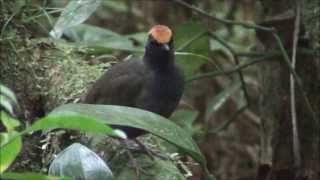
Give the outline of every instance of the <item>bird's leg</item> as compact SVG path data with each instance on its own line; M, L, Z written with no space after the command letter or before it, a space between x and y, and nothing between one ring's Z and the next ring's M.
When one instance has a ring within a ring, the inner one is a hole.
M146 153L152 160L154 160L154 156L155 156L163 160L168 160L169 158L167 156L163 155L159 152L156 152L152 150L147 147L141 142L137 139L134 139L134 142L140 147L142 151Z

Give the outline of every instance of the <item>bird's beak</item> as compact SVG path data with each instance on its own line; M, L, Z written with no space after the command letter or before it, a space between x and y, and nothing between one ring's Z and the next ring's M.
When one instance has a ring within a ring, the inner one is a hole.
M170 46L167 44L163 44L162 46L164 50L169 51L170 50Z

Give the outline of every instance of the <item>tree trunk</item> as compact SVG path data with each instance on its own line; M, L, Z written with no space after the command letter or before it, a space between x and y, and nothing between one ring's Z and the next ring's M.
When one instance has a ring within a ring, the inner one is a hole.
M316 0L300 3L300 5L291 0L281 0L277 1L261 0L263 11L263 20L260 24L265 26L274 27L279 35L290 58L292 55L294 32L297 28L301 28L298 38L298 53L296 59L296 71L302 82L302 88L311 106L310 110L303 95L299 88L297 83L295 83L296 114L300 147L300 151L301 163L297 163L297 158L294 156L293 139L292 116L290 94L290 72L287 64L282 56L277 57L270 61L266 62L260 66L261 70L262 89L261 114L263 122L262 137L262 148L266 148L269 142L272 146L272 152L262 149L261 158L262 165L272 162L270 177L275 180L290 180L297 179L318 180L320 171L319 166L320 159L319 155L320 147L319 139L320 135L319 127L320 91L320 77L319 54L315 52L319 41L319 22L306 21L311 12L317 13L310 17L319 17L319 11L315 10L320 7L314 5L318 4ZM257 31L257 36L263 45L263 51L280 50L277 42L270 32ZM295 23L298 5L301 10L301 19L299 27L295 27ZM301 53L303 49L312 49L313 53ZM307 28L312 24L313 28ZM305 35L311 35L308 39Z

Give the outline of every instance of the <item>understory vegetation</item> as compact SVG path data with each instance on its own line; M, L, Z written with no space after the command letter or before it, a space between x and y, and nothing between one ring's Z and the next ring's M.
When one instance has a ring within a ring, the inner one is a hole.
M320 74L320 6L317 0L305 1L236 0L205 0L201 1L185 0L159 0L155 1L141 0L0 0L0 146L0 177L4 179L67 179L74 176L83 179L178 179L198 180L203 179L236 180L267 179L282 180L297 179L318 180L320 172ZM79 103L92 84L106 71L115 64L127 59L143 56L144 48L148 38L148 29L157 24L165 24L173 30L176 62L183 69L186 80L186 85L183 97L173 115L168 119L154 113L135 108L107 105L91 105ZM160 155L153 158L141 150L139 144L127 139L125 133L117 129L113 129L108 125L124 125L145 130L151 133L137 138L146 146ZM75 162L72 167L69 162Z

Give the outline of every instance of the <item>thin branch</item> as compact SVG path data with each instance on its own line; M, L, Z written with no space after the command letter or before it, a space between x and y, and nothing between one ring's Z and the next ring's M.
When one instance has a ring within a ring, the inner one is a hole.
M234 59L234 61L237 66L239 65L239 61L238 57L236 53L232 47L228 45L228 43L224 41L224 40L213 33L211 32L209 32L209 35L215 39L228 49L231 53ZM239 70L237 70L239 75L241 84L244 94L246 100L246 104L249 105L250 103L249 97L246 87L243 74L240 68Z
M234 67L234 68L227 70L221 71L221 70L205 73L201 73L203 74L196 75L192 77L187 80L187 83L190 83L192 81L204 78L214 77L223 75L227 75L231 74L248 67L249 66L266 60L274 56L275 55L269 54L271 55L268 55L256 58L256 59L251 60L249 61L251 62L240 65Z
M199 8L189 4L181 0L171 0L174 2L185 7L186 8L190 9L200 14L201 15L218 22L221 23L228 25L238 25L247 28L256 29L266 31L274 31L274 29L272 28L262 26L253 24L251 24L243 22L236 21L219 18L210 14L207 12Z
M296 168L299 168L301 165L301 158L300 149L299 134L297 124L296 102L295 95L295 82L294 78L292 74L290 74L290 91L291 107L292 121L293 141L293 145L294 163ZM300 27L300 9L301 9L299 1L300 0L296 0L296 6L297 6L295 22L293 37L292 57L291 64L293 69L295 69L296 63L296 54L299 37Z
M208 134L209 133L217 133L229 127L229 126L236 118L236 117L246 110L248 106L246 105L242 107L239 110L233 114L232 117L225 121L218 127L212 130L209 130Z
M205 35L207 35L207 31L202 31L204 32L201 32L197 34L192 38L177 48L176 51L182 51L195 41L199 39Z
M271 50L273 51L261 52L238 52L236 53L238 57L253 57L262 56L270 54L277 55L282 55L282 52L277 50ZM318 51L316 50L312 50L304 48L300 48L296 50L296 53L299 54L312 55L316 55L317 52L318 54ZM293 51L290 51L292 50L288 51L290 53Z
M310 102L304 90L303 89L302 81L301 80L297 74L295 70L292 66L290 62L290 60L287 52L282 43L280 38L276 33L272 33L272 34L276 40L277 44L282 52L282 55L289 69L289 71L293 76L299 90L307 106L307 108L310 112L312 115L314 121L317 121L317 118L315 112L312 107Z

